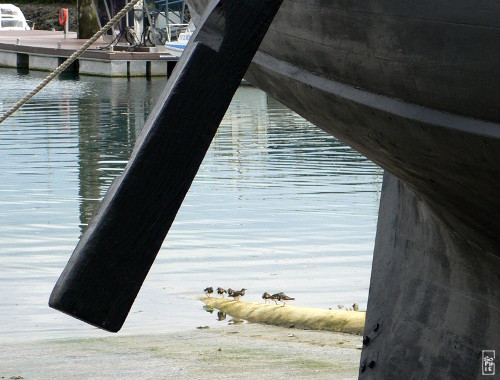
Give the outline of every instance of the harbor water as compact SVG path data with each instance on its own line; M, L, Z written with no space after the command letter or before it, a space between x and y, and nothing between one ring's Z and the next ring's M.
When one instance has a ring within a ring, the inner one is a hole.
M204 326L221 326L215 315L203 311L199 298L207 286L238 289L247 288L246 300L261 302L260 296L265 291L272 293L282 291L295 298L295 306L337 308L338 303L349 307L355 302L366 309L382 174L382 170L362 156L297 115L263 92L250 86L240 86L120 334L135 334L179 331ZM51 290L107 189L127 164L136 139L165 84L166 79L70 77L55 80L28 104L0 125L0 342L65 337L107 336L111 335L49 308L47 304ZM39 83L47 74L0 69L0 109L2 113Z

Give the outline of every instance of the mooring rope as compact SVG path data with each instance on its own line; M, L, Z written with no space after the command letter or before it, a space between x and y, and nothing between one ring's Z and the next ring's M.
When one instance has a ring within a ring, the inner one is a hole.
M47 85L50 81L56 77L70 65L80 56L99 38L121 19L139 0L133 0L121 10L104 26L91 38L68 58L67 60L60 65L50 74L34 89L23 98L17 102L14 106L0 117L0 124L11 115L31 99L36 94Z

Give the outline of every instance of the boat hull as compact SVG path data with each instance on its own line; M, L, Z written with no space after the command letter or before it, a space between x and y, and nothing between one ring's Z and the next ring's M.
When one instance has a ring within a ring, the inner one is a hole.
M285 0L259 50L277 59L323 78L362 88L370 92L384 95L438 110L499 122L500 91L497 85L500 74L500 32L498 26L500 19L500 3L493 1L474 2L469 0L426 2L411 0L400 1L396 4L389 0L368 1L364 0L347 1L339 0L324 1L318 0ZM191 0L195 14L201 12L210 0Z
M433 378L481 378L481 350L498 348L500 337L500 265L498 244L499 186L500 139L496 136L498 125L457 115L449 114L365 92L336 82L317 79L317 87L309 74L296 71L293 77L267 71L277 66L275 61L270 67L265 64L266 57L258 56L254 62L258 62L246 76L249 81L264 89L317 125L370 158L386 170L386 183L390 177L391 185L384 184L380 208L369 295L365 336L372 336L373 342L362 351L360 378L405 378L410 379ZM375 339L373 329L378 324L382 326ZM372 361L378 364L373 368L367 366ZM270 92L269 84L275 84Z
M409 1L346 1L285 0L245 77L251 83L262 89L305 118L359 151L386 170L376 239L365 334L375 339L362 352L360 378L481 378L481 350L494 349L500 340L500 236L500 120L500 27L500 3L461 1L425 2ZM206 0L191 0L194 15L203 11ZM378 323L380 330L372 331Z

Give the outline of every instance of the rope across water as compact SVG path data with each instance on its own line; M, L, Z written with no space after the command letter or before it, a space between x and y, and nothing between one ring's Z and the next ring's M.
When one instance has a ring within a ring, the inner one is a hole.
M59 66L50 74L34 89L19 101L10 109L0 117L0 124L31 99L36 94L42 89L53 79L61 73L89 48L93 43L105 33L123 17L126 13L130 11L139 0L133 0L121 10L105 25L97 32L81 47L76 51L64 62Z

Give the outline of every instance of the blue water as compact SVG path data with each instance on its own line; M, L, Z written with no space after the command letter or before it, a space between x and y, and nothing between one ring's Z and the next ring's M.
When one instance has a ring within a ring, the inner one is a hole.
M296 298L295 305L328 308L357 302L366 309L382 170L354 151L309 123L258 89L243 85L236 94L201 167L121 332L127 334L167 332L221 324L214 315L204 312L199 298L204 287L247 288L247 300L260 301L261 293L282 291ZM111 335L49 308L47 303L51 290L97 206L114 178L119 175L127 163L137 137L165 84L165 79L120 79L81 77L57 79L24 107L0 125L0 341ZM4 111L39 83L46 74L34 72L24 75L9 69L0 69L0 113Z

